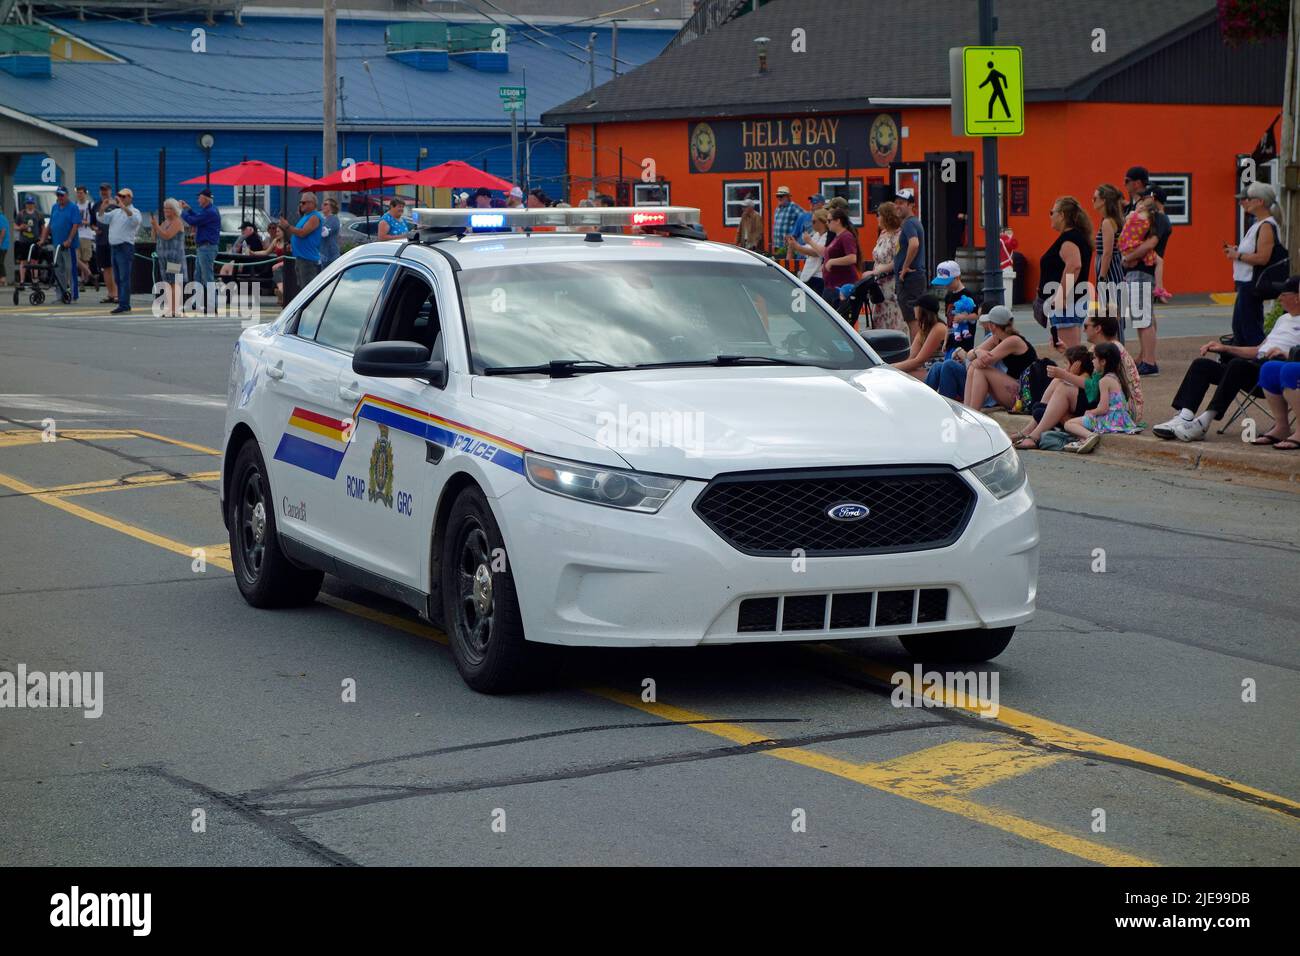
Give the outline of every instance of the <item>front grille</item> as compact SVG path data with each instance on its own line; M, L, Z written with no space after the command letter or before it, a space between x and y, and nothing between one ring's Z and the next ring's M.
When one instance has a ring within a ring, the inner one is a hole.
M901 552L945 547L959 539L973 509L976 494L954 470L938 466L773 473L742 473L715 477L693 506L702 519L729 544L746 554L766 556L819 556ZM858 521L833 520L827 513L833 506L847 503L865 505L869 513Z
M949 594L948 588L924 588L872 592L868 591L752 598L742 600L738 610L737 631L743 633L827 630L827 601L830 601L829 630L863 629L946 622L948 614Z

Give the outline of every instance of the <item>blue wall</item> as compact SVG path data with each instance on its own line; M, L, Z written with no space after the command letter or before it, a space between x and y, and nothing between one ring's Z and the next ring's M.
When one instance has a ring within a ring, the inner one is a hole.
M200 186L180 186L182 180L204 175L204 151L197 145L198 130L80 128L76 130L99 140L98 148L81 148L77 154L77 179L97 197L96 186L102 181L114 182L114 151L119 172L115 185L132 187L139 209L154 211L168 195L192 202ZM378 133L370 134L348 133L340 137L339 158L379 161L381 148L385 164L414 169L420 146L428 149L428 156L418 162L423 169L451 159L462 160L511 180L510 135L497 133ZM289 169L310 176L314 165L321 176L321 139L319 133L260 130L213 130L212 168L216 170L248 158L283 166L285 144L289 146ZM557 198L563 195L566 154L558 133L543 143L541 134L534 138L530 181ZM40 183L41 155L28 155L18 164L17 183ZM158 196L159 150L166 147L166 192ZM234 194L233 187L213 187L218 205L231 204ZM281 189L271 189L272 210L279 210ZM523 163L523 139L521 135L520 159Z

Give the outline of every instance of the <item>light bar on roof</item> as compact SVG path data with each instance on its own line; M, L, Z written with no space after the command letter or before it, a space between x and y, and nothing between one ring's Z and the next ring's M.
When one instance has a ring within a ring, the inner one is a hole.
M412 211L420 228L500 229L505 228L550 227L568 228L579 227L609 228L620 227L653 228L659 226L679 225L699 228L701 210L691 207L659 206L655 207L552 207L532 209L522 208L476 208L456 209L421 207Z

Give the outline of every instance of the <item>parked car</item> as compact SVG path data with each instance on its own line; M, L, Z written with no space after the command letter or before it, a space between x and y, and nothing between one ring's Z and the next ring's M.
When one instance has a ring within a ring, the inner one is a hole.
M234 205L218 207L221 218L219 249L225 252L239 236L242 222L246 220L253 222L264 240L267 236L270 217L264 209Z

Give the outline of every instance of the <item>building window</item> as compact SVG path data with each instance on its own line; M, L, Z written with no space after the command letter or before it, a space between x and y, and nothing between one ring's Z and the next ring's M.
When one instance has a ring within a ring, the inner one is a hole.
M1190 174L1150 174L1149 185L1161 187L1166 193L1165 211L1172 224L1190 224Z
M861 179L839 179L819 179L819 193L828 201L836 196L842 196L848 203L848 210L851 222L856 226L862 226L862 210L863 184Z
M757 181L733 181L723 183L724 195L724 225L738 227L746 200L753 200L756 211L762 216L763 208L762 183Z
M670 188L668 183L664 182L656 183L634 183L633 206L658 206L670 204Z

